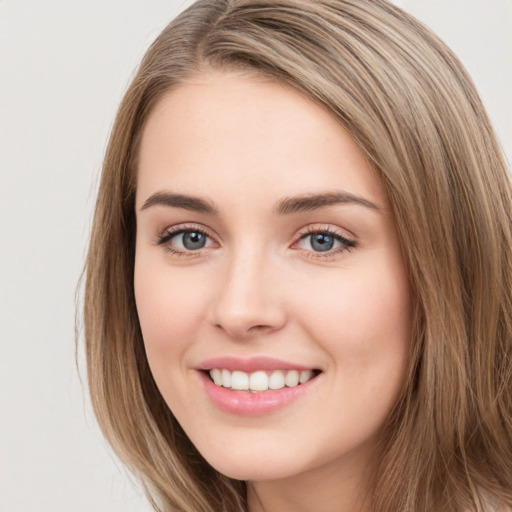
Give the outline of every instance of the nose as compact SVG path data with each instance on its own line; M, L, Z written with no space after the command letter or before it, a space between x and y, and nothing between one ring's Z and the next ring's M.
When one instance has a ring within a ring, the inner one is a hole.
M286 324L287 318L284 301L284 288L280 282L279 271L269 260L261 255L244 253L232 258L226 265L225 271L218 275L218 288L213 300L211 318L215 328L220 329L231 338L238 340L245 340L272 333L281 329Z

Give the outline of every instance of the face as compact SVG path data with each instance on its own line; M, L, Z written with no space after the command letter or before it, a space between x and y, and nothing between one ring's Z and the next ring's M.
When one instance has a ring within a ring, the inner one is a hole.
M137 189L137 231L135 273L135 295L148 361L157 384L170 409L205 459L220 472L240 480L269 481L302 475L352 471L370 461L381 428L402 389L411 336L411 295L395 226L386 193L358 146L330 113L292 89L263 79L231 73L204 74L168 93L154 109L145 128L141 142Z

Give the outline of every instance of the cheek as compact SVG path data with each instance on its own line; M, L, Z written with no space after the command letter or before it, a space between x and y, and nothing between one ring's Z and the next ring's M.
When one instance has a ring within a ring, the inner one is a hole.
M397 266L398 272L393 266L385 271L377 266L374 271L367 269L361 272L351 269L339 277L337 281L333 280L318 288L328 293L312 294L307 306L301 313L304 322L308 323L307 329L329 353L338 368L342 367L345 376L352 375L355 379L365 375L370 379L388 374L403 375L409 351L412 328L412 315L411 296L408 281L402 266Z
M317 307L315 316L321 319L322 330L318 333L317 340L331 357L332 387L337 390L338 406L337 420L341 422L345 416L350 418L354 435L370 438L385 421L401 393L409 360L412 328L409 286L406 279L396 275L382 273L378 278L374 275L358 275L354 272L353 279L345 278L343 291L330 295L331 307Z
M156 366L164 361L180 361L176 356L182 353L195 338L199 320L203 313L202 302L205 296L200 287L192 281L180 277L180 273L176 273L157 265L145 265L136 261L134 279L135 296L137 309L147 355L152 370L157 371Z

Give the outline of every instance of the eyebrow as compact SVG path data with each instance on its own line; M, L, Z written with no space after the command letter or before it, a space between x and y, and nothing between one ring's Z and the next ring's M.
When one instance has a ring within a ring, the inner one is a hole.
M201 198L180 194L176 194L164 192L157 192L149 197L145 202L141 208L142 211L156 205L160 205L178 208L213 215L217 215L218 211L211 203Z
M281 199L276 205L274 209L279 215L284 215L301 212L306 212L315 210L332 205L343 204L356 204L374 210L381 210L378 206L367 199L343 192L326 192L328 193L302 195Z
M301 195L284 198L276 203L274 210L277 214L282 215L312 211L325 207L340 204L356 204L374 210L381 210L378 206L368 200L358 196L343 192L325 192L327 193ZM165 192L157 192L149 197L140 209L144 210L156 205L178 208L217 216L219 212L212 203L202 198L181 194L177 194Z

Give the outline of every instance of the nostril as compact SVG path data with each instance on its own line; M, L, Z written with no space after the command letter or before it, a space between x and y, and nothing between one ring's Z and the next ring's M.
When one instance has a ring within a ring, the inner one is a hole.
M271 332L275 330L274 326L263 324L247 325L243 325L216 323L215 328L221 330L225 332L230 336L234 338L240 339L251 338L258 335L264 335Z

